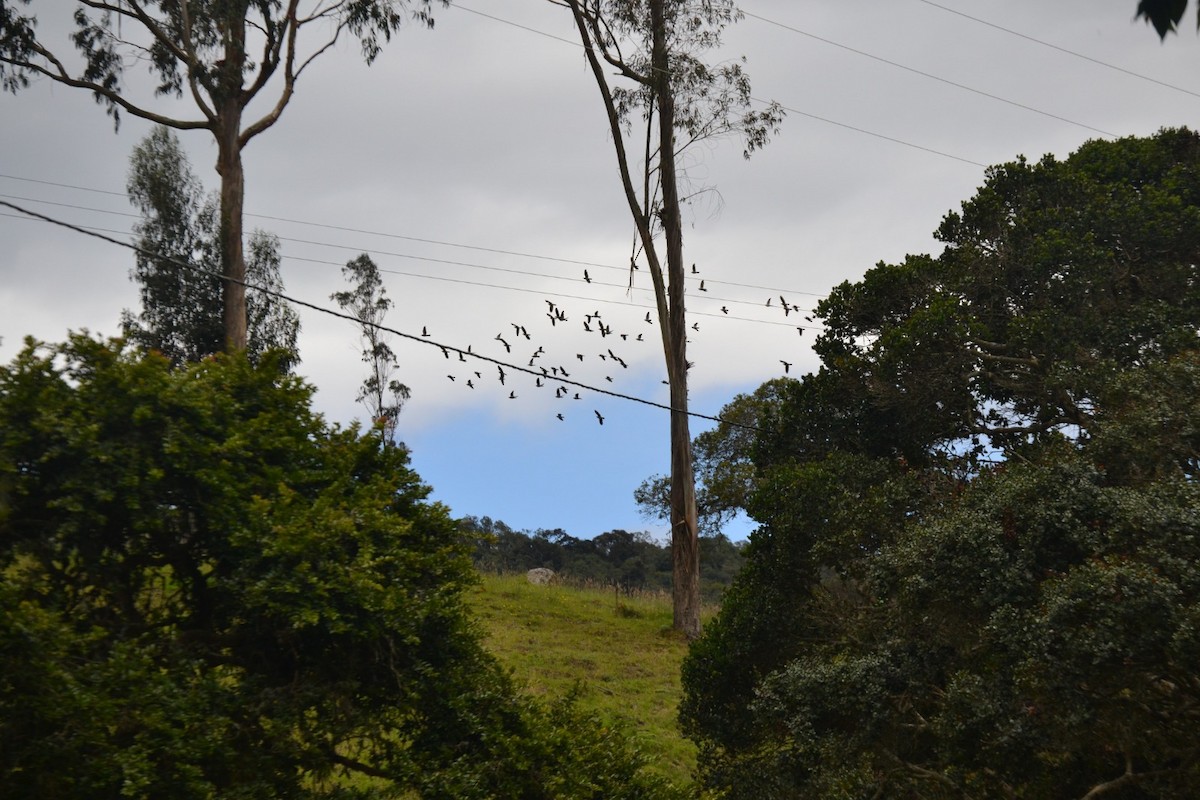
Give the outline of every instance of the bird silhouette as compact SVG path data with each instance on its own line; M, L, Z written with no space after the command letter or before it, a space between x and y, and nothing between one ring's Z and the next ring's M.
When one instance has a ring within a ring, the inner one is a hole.
M589 285L592 281L589 275L587 270L585 268L584 272L584 276L585 282L589 283Z
M705 286L705 281L701 280L699 288L699 291L706 292L707 290Z
M498 333L495 338L498 341L505 347L506 353L511 353L511 347L509 343Z
M504 385L506 377L506 374L502 367L498 366L500 384Z
M692 329L698 332L699 330L699 324L700 323L696 322L691 325Z
M645 316L645 322L649 324L653 324L651 319L651 315L649 311L648 310Z
M636 338L636 341L644 341L643 334L638 334Z
M582 354L578 354L577 352L577 359L582 362L584 359L584 355Z
M427 329L427 327L423 326L421 335L424 337L429 337L430 335Z
M698 274L698 270L696 265L694 262L691 268L692 275L693 274Z
M542 378L538 377L535 381L535 387L540 388L544 386L542 379Z
M563 421L564 417L562 413L557 413L556 416L558 420Z
M472 380L468 379L465 384L470 388L474 389L475 388L474 384Z
M589 325L587 320L583 323L583 327L586 332L592 332L592 330Z
M728 308L726 306L722 306L720 310L725 314L728 314L729 312Z
M515 391L510 391L509 399L517 399L517 396L515 395Z
M780 363L783 364L785 370L785 374L789 372L790 370L791 362L787 362L780 359Z
M455 381L457 377L451 374L450 374L446 376L452 381Z
M598 410L593 410L598 420L600 425L603 425L605 419Z
M446 347L442 347L441 349L443 354L448 361L450 358L450 352Z

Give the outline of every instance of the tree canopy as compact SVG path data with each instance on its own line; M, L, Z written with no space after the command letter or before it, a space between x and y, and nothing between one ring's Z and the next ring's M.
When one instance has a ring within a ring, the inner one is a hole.
M1200 136L1188 130L1165 130L1152 137L1089 142L1065 160L1017 161L989 169L984 187L938 228L944 252L876 266L860 281L839 286L817 310L828 326L818 342L821 370L785 387L753 449L754 479L747 510L760 524L746 549L747 564L684 665L683 725L700 744L703 781L731 797L1188 798L1200 777L1195 630L1200 607L1197 393L1200 377Z

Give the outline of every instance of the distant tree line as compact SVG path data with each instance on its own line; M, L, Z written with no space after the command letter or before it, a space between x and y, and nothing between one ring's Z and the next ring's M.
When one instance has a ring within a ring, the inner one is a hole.
M589 539L576 538L560 528L516 531L502 521L468 515L459 521L460 530L474 543L473 560L481 572L500 573L524 572L534 568L550 568L567 580L617 586L625 591L646 590L670 591L672 576L671 544L659 544L647 533L615 529ZM722 534L700 537L701 589L706 600L716 600L731 582L743 564L742 547Z

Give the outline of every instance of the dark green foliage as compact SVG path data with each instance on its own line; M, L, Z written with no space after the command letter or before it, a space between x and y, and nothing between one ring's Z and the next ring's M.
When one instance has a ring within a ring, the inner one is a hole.
M414 790L430 798L662 796L621 733L604 729L569 706L547 709L520 699L493 658L483 651L460 596L474 578L467 544L410 468L403 448L380 448L377 438L329 426L310 409L311 387L282 374L271 353L256 367L243 356L217 356L175 369L168 360L78 336L57 348L31 344L0 375L0 776L5 796L38 798L393 797ZM561 748L570 731L578 748Z
M1135 17L1144 19L1154 27L1160 38L1164 39L1169 32L1176 31L1188 4L1188 0L1139 0ZM1198 17L1198 27L1200 27L1200 17Z
M174 133L160 125L144 138L131 155L127 188L132 202L142 214L142 220L135 225L136 245L145 252L138 252L133 276L140 286L142 312L135 316L128 311L122 316L126 337L140 346L164 354L178 366L224 350L222 307L221 265L216 197L207 197ZM290 371L298 362L299 317L287 302L269 293L283 291L278 238L258 229L250 237L246 265L246 282L256 287L246 290L248 351L253 361L269 350L282 350L281 367Z
M1088 143L1066 161L1018 162L991 169L985 187L939 228L946 251L875 268L859 283L840 286L820 308L829 326L819 343L823 369L788 388L753 450L757 484L747 509L761 524L746 550L747 564L684 665L683 724L701 746L701 780L730 798L1186 798L1200 779L1200 741L1193 712L1200 697L1197 622L1200 617L1200 431L1197 427L1200 380L1200 138L1179 129L1143 139Z

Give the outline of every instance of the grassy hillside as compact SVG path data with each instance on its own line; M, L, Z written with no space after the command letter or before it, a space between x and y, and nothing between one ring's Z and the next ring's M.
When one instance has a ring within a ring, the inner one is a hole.
M470 598L483 627L488 646L530 693L558 698L576 688L582 705L628 725L660 773L680 785L690 782L696 755L694 746L680 735L675 721L680 693L679 666L686 650L686 641L670 629L672 614L669 596L616 597L613 592L561 586L532 586L523 576L487 576Z

